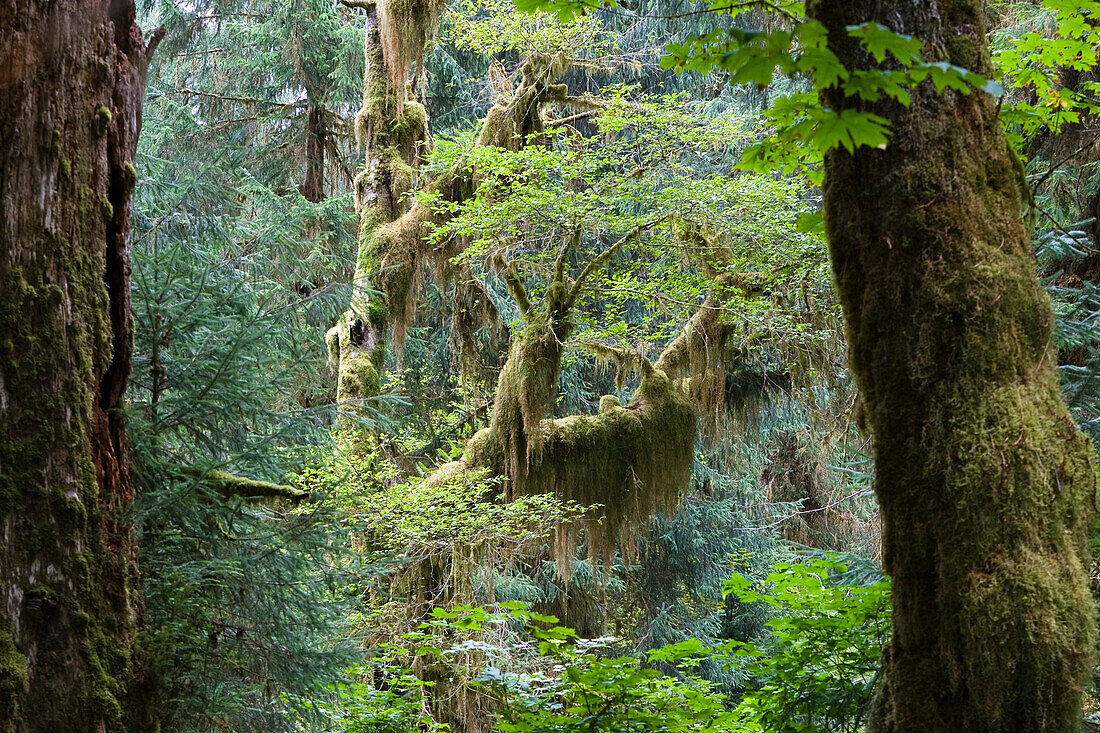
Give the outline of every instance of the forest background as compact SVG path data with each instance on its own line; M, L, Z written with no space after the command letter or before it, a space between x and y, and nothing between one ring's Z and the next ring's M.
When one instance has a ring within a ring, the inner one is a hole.
M810 73L773 78L774 57L763 54L720 69L692 68L691 43L709 33L781 32L796 26L795 5L762 3L699 5L642 1L556 16L516 12L510 0L458 3L303 0L150 1L139 5L143 27L167 29L149 70L132 215L134 361L127 399L144 595L143 668L153 682L161 730L717 730L864 730L889 629L889 587L882 574L871 461L820 222L822 154L829 148L879 144L885 132L870 119L788 135L812 110ZM1036 266L1055 307L1062 391L1081 430L1097 433L1098 150L1094 3L996 3L986 7L996 74L999 111L1034 192ZM947 68L942 85L984 86Z

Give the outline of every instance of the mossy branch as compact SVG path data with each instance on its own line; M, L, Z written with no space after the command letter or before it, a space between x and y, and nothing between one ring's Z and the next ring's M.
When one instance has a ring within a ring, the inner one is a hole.
M625 349L594 341L584 341L576 345L594 355L599 363L614 362L616 370L615 384L617 389L621 389L626 377L633 373L649 374L653 370L653 365L645 355L635 350Z
M186 467L181 470L186 475L192 477L205 486L226 497L239 497L247 499L267 499L282 498L294 501L301 501L309 497L309 493L289 486L242 477L219 470L196 467Z
M514 263L509 263L507 267L503 269L501 273L507 285L510 295L516 303L522 315L526 316L532 309L530 298L519 276Z
M581 245L582 229L578 226L571 232L562 247L555 261L555 266L554 270L556 282L565 282L565 267L570 253Z
M719 317L721 311L713 297L708 297L688 322L678 336L666 346L654 367L665 372L671 376L677 374L690 364L692 355L706 352L709 348L716 347L723 343L730 330L729 326L721 321Z

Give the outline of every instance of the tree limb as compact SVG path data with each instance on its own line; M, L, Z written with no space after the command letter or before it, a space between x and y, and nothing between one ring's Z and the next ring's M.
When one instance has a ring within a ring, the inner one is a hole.
M237 476L224 471L197 467L184 467L181 472L199 481L207 487L228 498L236 496L247 499L262 499L283 498L298 502L309 497L309 493L289 486Z
M601 267L605 266L612 256L621 249L624 244L639 234L668 219L672 214L665 214L648 222L636 225L605 251L591 260L577 278L570 292L566 303L566 307L571 307L575 304L585 280Z

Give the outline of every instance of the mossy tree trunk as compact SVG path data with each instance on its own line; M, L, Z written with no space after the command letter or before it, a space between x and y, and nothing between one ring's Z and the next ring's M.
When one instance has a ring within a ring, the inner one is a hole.
M386 58L386 45L382 36L379 2L361 3L366 11L364 34L365 63L363 105L355 120L356 137L366 156L366 168L356 179L356 198L360 221L359 247L350 306L341 319L327 334L330 361L337 372L337 398L353 407L378 394L382 367L386 352L387 306L377 298L378 278L381 262L388 254L379 239L379 230L399 219L407 208L404 197L412 191L427 139L426 113L422 105L406 98L407 90L394 88L387 69L394 62ZM362 432L353 427L353 435Z
M417 189L435 193L442 202L460 202L471 195L476 185L475 174L463 160L427 183L421 181L419 170L428 153L429 139L426 110L405 85L409 65L423 57L425 42L433 35L439 6L434 0L409 4L385 0L355 0L354 5L366 10L363 106L355 120L356 136L365 153L365 168L355 180L360 220L359 249L351 307L326 335L330 360L338 375L337 399L352 406L378 394L384 360L389 346L399 353L416 310L421 279L429 266L439 281L454 285L455 329L462 352L471 352L475 327L499 320L491 299L469 268L452 260L460 253L461 241L440 248L428 241L433 227L445 224L448 211L413 198ZM493 106L482 126L479 144L516 150L532 141L543 128L542 111L549 102L567 103L566 87L554 83L566 69L563 60L541 56L525 59L520 87ZM353 444L364 436L358 431L352 433Z
M134 162L148 57L157 38L147 48L135 23L134 3L128 0L15 0L0 7L0 282L0 636L0 731L149 731L133 637L139 602L133 532L124 515L132 496L121 406L130 360L129 267L130 196L136 181Z
M1022 214L1029 200L1021 168L1002 133L994 99L984 93L937 93L927 82L914 91L912 105L868 104L826 89L825 104L834 109L860 107L889 118L894 133L887 148L831 152L826 159L825 216L835 276L846 319L851 361L875 445L876 489L881 507L884 563L893 581L894 631L886 661L884 694L879 696L869 730L882 731L1068 731L1080 729L1082 687L1092 662L1094 604L1086 588L1085 543L1097 493L1090 446L1074 426L1059 393L1051 308L1036 276L1028 227ZM871 20L923 40L927 61L946 61L990 76L981 1L961 0L932 3L815 0L809 13L829 27L831 47L849 68L865 67L869 59L846 34L845 27Z

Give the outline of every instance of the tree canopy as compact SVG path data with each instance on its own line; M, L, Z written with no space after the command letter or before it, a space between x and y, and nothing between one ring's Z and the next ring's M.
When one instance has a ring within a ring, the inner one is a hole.
M1096 1L978 3L608 0L119 0L106 14L79 0L0 13L7 116L0 126L4 223L0 266L0 563L8 600L0 613L0 731L298 731L387 732L1077 730L1095 713L1096 473L1100 212ZM47 74L37 47L61 59Z

